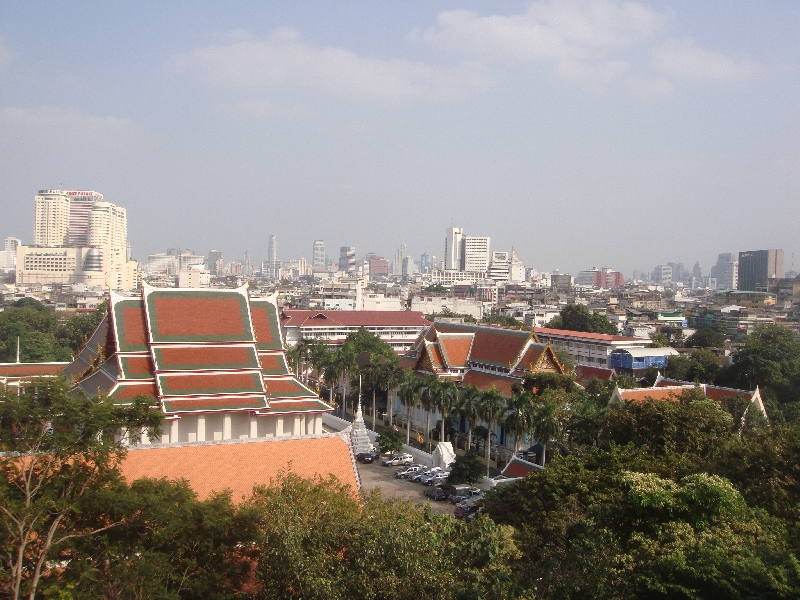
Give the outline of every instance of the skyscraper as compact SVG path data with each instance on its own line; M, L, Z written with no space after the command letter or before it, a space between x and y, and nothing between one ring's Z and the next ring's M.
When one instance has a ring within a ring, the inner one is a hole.
M222 258L222 253L217 250L211 250L208 255L206 263L212 276L222 275L221 273L217 273L217 264Z
M4 250L6 253L6 264L2 265L4 268L16 268L16 257L17 247L23 243L18 238L10 237L6 237L4 243Z
M315 240L313 245L312 264L313 269L320 270L327 270L326 260L325 245L323 240Z
M350 274L355 274L356 268L355 247L347 246L341 246L338 266L338 270Z
M484 272L488 271L490 250L490 237L479 237L463 236L463 244L462 263L461 270L465 271L480 272Z
M444 269L449 270L462 270L462 245L463 229L460 227L451 227L446 230Z
M403 265L404 261L407 256L407 245L403 242L396 252L394 259L392 263L392 275L397 276L401 276L405 275L403 269Z
M88 237L89 221L94 202L103 202L103 195L94 191L65 191L70 203L69 219L68 242L68 246L89 246Z
M42 247L58 247L67 246L68 240L70 209L70 199L62 190L41 190L35 197L34 245Z
M784 274L784 258L782 249L771 249L767 250L739 252L739 290L754 291L767 291L767 284L770 279L783 278Z
M269 238L268 255L268 276L274 279L278 275L277 252L277 238L275 233L272 233Z

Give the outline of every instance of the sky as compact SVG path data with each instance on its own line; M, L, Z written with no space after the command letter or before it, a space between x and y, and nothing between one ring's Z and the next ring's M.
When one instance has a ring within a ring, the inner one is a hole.
M314 239L323 239L333 260L343 244L391 258L403 242L417 260L424 251L443 259L445 228L460 225L466 235L491 236L491 250L516 250L526 267L567 272L606 266L629 273L669 261L701 264L707 273L718 253L783 247L786 270L800 267L800 3L794 1L560 2L150 2L0 2L0 234L32 242L34 197L39 189L92 189L128 210L128 236L136 259L177 246L203 253L219 248L226 259L266 259L269 234L277 233L279 259L311 258Z

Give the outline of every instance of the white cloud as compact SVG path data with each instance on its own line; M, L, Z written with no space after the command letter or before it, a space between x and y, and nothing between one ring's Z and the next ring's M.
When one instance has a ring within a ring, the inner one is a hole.
M552 63L556 73L569 79L594 82L612 79L630 69L627 61L610 57L615 51L640 43L651 37L667 16L636 2L622 3L608 0L586 1L571 0L566 2L534 2L525 13L509 16L497 15L483 16L467 10L446 11L439 14L435 25L424 32L413 32L412 37L447 50L470 54L484 60L514 60Z
M286 85L294 85L317 89L348 97L366 97L376 99L405 99L422 96L449 96L461 94L464 89L486 85L486 79L479 68L466 64L451 68L439 68L408 60L385 60L361 57L354 53L338 47L317 48L301 40L298 32L283 28L276 30L266 39L256 39L240 31L233 32L227 37L228 41L178 55L169 63L176 72L189 73L203 81L217 85L231 85L243 88L257 89Z
M746 78L754 72L757 66L755 62L747 60L736 62L719 52L707 50L697 47L693 40L687 38L682 40L670 40L657 49L653 58L653 65L656 70L671 76L703 79L724 80Z
M96 145L104 145L115 144L130 134L133 128L132 121L111 116L98 116L76 111L67 110L52 106L42 106L31 108L22 108L8 107L0 110L0 124L4 130L14 131L25 134L45 134L59 137L67 143L75 142Z

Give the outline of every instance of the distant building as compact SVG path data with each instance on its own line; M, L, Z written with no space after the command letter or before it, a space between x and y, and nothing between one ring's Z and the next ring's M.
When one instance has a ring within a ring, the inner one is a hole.
M211 250L208 255L206 263L212 276L217 276L222 274L217 272L217 264L221 261L222 257L222 252L215 250Z
M512 246L511 256L511 260L509 272L509 281L514 282L522 282L526 280L526 270L525 266L520 259L514 248Z
M490 249L490 237L463 236L463 247L462 270L467 271L477 271L488 272Z
M398 249L393 260L391 265L392 275L395 276L403 276L403 263L408 254L407 249L407 245L403 242Z
M420 272L424 273L428 271L432 268L431 256L427 253L423 253L420 258L419 267Z
M671 285L673 281L672 277L674 272L673 267L669 265L657 265L654 269L651 275L651 280L652 282L666 287Z
M553 292L569 294L572 290L573 281L573 277L568 274L554 273L550 275L551 288Z
M511 264L510 253L503 251L496 251L491 253L491 262L488 269L488 278L497 281L508 281L510 278L510 268Z
M4 251L6 254L6 262L2 264L2 267L13 269L16 267L16 259L17 249L22 243L20 239L12 237L7 237L4 241Z
M446 230L444 270L462 270L462 245L463 229L460 227L451 227Z
M782 249L771 249L767 250L739 252L739 284L737 289L747 291L767 291L769 280L784 278L784 254Z
M323 240L315 240L313 245L312 258L312 269L323 271L327 270L325 245Z
M371 280L375 280L388 277L389 273L389 266L388 262L385 258L378 256L369 257L369 276Z
M355 247L349 246L341 246L338 266L338 270L350 274L356 274L356 266Z

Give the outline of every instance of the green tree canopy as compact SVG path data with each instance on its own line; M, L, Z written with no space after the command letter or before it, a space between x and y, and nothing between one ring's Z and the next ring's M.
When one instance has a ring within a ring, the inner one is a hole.
M560 311L560 315L549 322L547 326L552 328L593 333L618 334L618 328L603 315L598 313L592 313L584 305L572 303L566 306Z
M686 340L685 347L708 348L712 347L717 348L721 348L725 345L726 338L725 334L710 328L702 328L704 329L699 329Z

